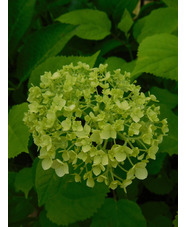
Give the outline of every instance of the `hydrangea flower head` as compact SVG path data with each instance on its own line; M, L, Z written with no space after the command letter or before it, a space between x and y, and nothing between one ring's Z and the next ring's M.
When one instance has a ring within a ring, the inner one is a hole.
M119 186L125 190L127 186L131 184L134 177L142 180L146 178L148 174L146 166L150 159L156 159L156 154L158 151L158 146L162 141L163 137L168 132L167 119L159 120L160 108L157 104L157 100L155 96L150 94L146 97L144 93L140 91L140 87L130 82L130 73L121 74L120 69L116 70L112 73L107 70L107 65L100 64L98 68L91 68L85 63L80 62L75 66L72 64L66 66L54 73L48 72L41 76L41 81L40 86L32 86L29 90L28 103L29 101L29 109L24 118L24 122L29 128L34 138L34 142L38 147L40 151L39 158L42 159L42 166L44 170L53 168L58 176L62 177L66 174L74 175L75 182L86 181L87 186L94 187L95 182L104 182L110 189L115 189Z

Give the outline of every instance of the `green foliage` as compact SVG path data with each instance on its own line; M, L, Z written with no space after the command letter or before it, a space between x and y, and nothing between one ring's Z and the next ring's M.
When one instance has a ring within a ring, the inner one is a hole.
M33 212L34 208L32 204L27 200L23 197L18 196L14 195L16 196L11 195L13 196L9 197L9 203L8 205L10 209L9 212L9 217L8 215L9 220L9 224L13 226L16 226L16 224L20 224L17 226L20 226L28 216L29 214Z
M83 39L98 40L105 38L106 36L110 34L111 24L111 23L107 15L103 12L97 10L87 9L84 9L80 10L76 10L62 15L56 19L62 23L65 23L74 25L78 25L76 33L76 35Z
M147 169L149 174L154 175L159 173L163 165L163 163L167 154L165 153L157 153L156 158L156 160L153 160L148 164Z
M47 58L52 57L59 53L64 47L66 44L72 37L75 33L75 29L76 27L71 25L57 24L53 24L34 33L26 40L23 48L19 55L18 59L18 63L17 76L22 82L26 80L30 75L32 71L37 66L47 59ZM32 43L32 46L29 44Z
M31 87L31 84L38 86L40 82L40 76L44 74L44 72L49 72L50 70L52 74L53 73L64 66L70 64L72 61L75 65L76 64L80 61L84 62L90 65L90 67L93 67L100 52L99 51L94 54L95 55L89 56L85 56L87 57L81 56L67 56L69 57L63 56L59 56L48 58L48 59L33 70L30 77L29 78L28 87Z
M25 220L29 214L33 212L34 208L32 203L31 202L20 195L16 194L14 187L16 176L17 178L17 173L13 172L8 172L8 205L9 209L8 216L8 221L10 226L14 226L16 227L21 225Z
M127 10L126 8L122 16L122 18L119 24L118 23L118 28L125 33L125 36L128 37L128 32L133 24L133 21L130 14Z
M147 226L152 227L158 226L163 227L170 227L172 226L171 219L171 214L169 208L166 204L167 203L161 202L151 202L152 201L142 204L141 208L144 215L147 220Z
M114 227L116 226L121 227L125 226L126 227L134 227L138 226L140 227L144 227L146 226L146 222L144 217L142 214L140 207L134 202L127 200L122 199L118 201L117 202L112 199L106 199L105 202L96 215L94 215L91 225L91 227L95 227L100 226L105 227L109 226Z
M164 3L169 7L178 8L178 0L163 0Z
M148 179L145 180L144 183L147 189L152 192L159 195L164 195L170 193L172 191L174 184L174 183L171 178L172 177L168 177L166 173L165 173L154 176L149 176Z
M150 15L147 16L139 20L138 20L133 29L133 32L134 36L139 43L141 43L146 37L151 36L156 34L167 33L171 33L175 31L178 27L178 13L177 9L171 8L161 8L151 12Z
M56 227L59 225L55 224L49 220L46 216L46 212L44 210L42 211L41 211L39 219L39 223L41 226L42 227Z
M18 173L17 174L15 180L15 187L16 191L20 191L24 192L26 199L28 196L28 194L29 192L32 188L34 184L33 179L32 168L24 168Z
M22 37L28 29L32 19L34 11L34 8L36 0L15 0L17 1L11 0L9 3L9 10L8 8L9 13L8 16L9 16L8 20L9 26L9 35L8 39L9 51L9 56L13 56L11 55L15 52L16 48Z
M103 63L108 64L108 70L113 71L117 69L121 69L122 74L123 73L127 72L131 72L132 73L134 69L136 64L136 60L128 62L127 63L124 59L117 57L111 57L107 58L105 62ZM131 76L131 80L135 77Z
M108 0L96 0L96 5L102 10L106 12L108 13L106 14L112 15L115 21L118 22L121 17L124 10L127 9L129 12L131 14L135 8L138 2L138 0L132 0L134 1L126 0L110 0L108 4Z
M139 47L138 52L138 58L136 64L136 66L133 72L133 75L144 72L153 74L159 77L162 77L168 79L177 80L178 74L178 58L177 54L178 50L178 40L176 36L168 34L158 34L160 35L155 35L148 37L142 41Z
M9 113L8 118L8 145L9 147L8 158L13 158L17 156L19 154L23 152L29 153L28 152L28 147L27 149L29 137L30 134L26 125L24 125L23 120L24 114L28 109L28 104L26 103L22 103L22 104L14 106L12 108Z
M102 184L96 184L94 188L89 188L85 185L80 183L76 183L68 176L66 176L62 179L56 176L54 170L50 170L44 171L41 166L41 162L39 162L37 167L36 174L36 179L35 184L38 195L38 201L40 206L44 204L47 212L47 217L52 221L59 225L66 225L77 221L78 220L83 220L93 215L98 208L103 204L107 190L107 188Z
M164 216L160 215L154 218L154 219L149 222L149 226L152 227L157 227L155 226L164 227L166 226L167 227L172 227L172 223L171 219L168 218Z
M171 93L168 91L164 89L156 88L158 87L153 87L151 90L151 92L157 96L160 102L161 113L162 115L163 116L167 118L169 126L169 132L167 138L166 136L163 142L160 146L160 151L168 153L170 155L177 154L178 152L178 117L173 113L172 109L176 107L178 103L178 96L175 94ZM168 147L169 149L166 148Z
M138 0L132 0L134 1L128 0L120 0L117 2L116 0L116 4L117 3L113 12L113 16L116 22L120 22L118 21L120 20L125 9L126 9L131 15L136 6L138 2ZM108 4L107 2L106 4Z

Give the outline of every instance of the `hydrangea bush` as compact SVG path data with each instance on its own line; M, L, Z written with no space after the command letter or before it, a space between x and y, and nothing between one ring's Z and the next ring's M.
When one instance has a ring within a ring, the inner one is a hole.
M99 182L103 182L110 188L114 190L119 186L126 191L126 187L131 184L133 179L137 178L141 180L145 179L148 174L146 166L150 159L156 159L156 154L158 150L158 146L168 131L167 120L159 117L161 108L157 105L158 101L155 96L149 93L147 97L143 92L140 92L141 87L130 82L130 73L121 74L120 69L110 72L107 69L107 65L100 64L98 68L91 68L85 63L80 62L75 66L72 64L66 66L54 73L48 72L41 76L41 81L40 86L32 86L29 90L28 103L29 101L29 109L24 118L24 122L29 128L33 136L34 142L37 145L40 152L39 157L42 161L42 166L44 170L53 168L58 176L62 177L66 174L74 175L75 182L86 181L87 186L94 187L95 181Z

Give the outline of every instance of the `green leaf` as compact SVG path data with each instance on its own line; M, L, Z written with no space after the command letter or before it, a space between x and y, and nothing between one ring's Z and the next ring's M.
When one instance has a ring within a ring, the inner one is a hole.
M175 31L177 29L178 25L178 12L176 9L172 8L161 8L159 9L153 10L149 15L139 20L138 20L133 29L133 34L136 39L139 42L137 43L141 43L144 38L157 34L164 33L171 33ZM136 35L137 33L137 37Z
M162 202L148 201L150 202L147 202L141 205L141 208L143 213L145 217L148 221L152 220L157 217L160 216L164 216L170 218L171 218L171 214L169 208L169 207L166 203Z
M78 37L85 39L94 40L99 40L103 39L110 34L111 24L111 23L106 13L98 10L88 9L82 9L78 10L75 10L65 14L62 15L56 19L62 23L65 23L75 25L79 25L77 29L76 34Z
M100 209L94 216L92 220L91 227L99 227L97 226L105 227L109 227L107 226L113 227L117 226L118 227L136 227L136 226L140 227L144 227L146 226L146 222L144 217L139 206L134 202L129 200L126 200L122 199L118 201L117 202L112 199L108 198Z
M167 106L162 104L163 105L160 105L162 117L167 117L168 124L169 130L168 135L166 138L165 136L161 145L160 143L160 152L165 152L169 154L169 155L178 154L178 118Z
M178 104L178 95L176 94L174 94L165 89L163 89L156 87L152 87L150 90L151 93L154 94L159 101L161 106L161 104L164 104L166 105L171 109L177 106Z
M163 0L164 3L169 7L178 8L178 0Z
M14 193L15 190L14 185L15 180L17 173L16 172L8 171L8 194Z
M123 59L118 57L112 56L114 57L110 57L105 60L104 64L108 64L108 65L107 69L111 71L113 71L117 69L121 69L122 73L123 72L125 71L123 67L123 65L127 62Z
M148 163L147 168L148 173L152 175L158 174L160 171L163 165L165 158L167 154L166 153L162 153L158 152L156 155L156 160L152 160Z
M125 36L128 37L128 32L133 24L133 21L131 16L127 9L125 9L124 14L123 12L122 18L118 25L118 28L125 33Z
M146 22L146 17L145 17L138 19L135 23L133 27L133 35L136 40L137 40L137 36L138 38L142 32L142 28L143 29Z
M110 57L105 60L104 64L108 64L108 68L106 68L112 72L117 69L121 69L121 73L130 72L131 74L131 81L132 81L138 77L140 75L138 74L137 74L133 76L132 72L133 72L134 69L136 64L136 60L130 61L131 62L127 62L123 59L118 57L112 56L114 57Z
M162 144L160 144L160 148L159 151L162 152L168 153L170 155L177 154L178 152L178 117L173 113L172 108L176 107L178 102L178 96L175 94L173 94L168 91L167 90L154 87L151 89L151 93L155 95L158 99L160 101L159 105L160 105L161 118L167 118L168 124L169 129L168 136L164 137Z
M44 74L44 72L50 71L53 73L60 69L65 65L67 65L71 63L76 64L80 61L81 61L90 65L90 67L94 67L94 65L98 56L100 52L100 50L93 55L91 56L82 57L84 56L67 56L69 57L63 56L59 56L48 58L48 59L33 70L29 79L28 87L30 87L32 83L34 86L39 85L40 81L40 76Z
M171 214L169 210L169 206L166 203L162 202L148 202L141 205L142 211L147 221L148 226L151 227L158 227L156 226L163 227L171 227L172 225L171 218Z
M22 226L21 225L26 218L28 218L28 215L32 213L34 211L34 207L33 206L30 202L31 201L27 200L23 197L14 195L14 196L9 197L8 202L9 211L8 214L8 222L10 226L17 226L16 224L18 224L17 222L19 222L19 224L18 226Z
M34 184L33 180L32 169L33 168L25 168L23 169L17 173L15 180L15 187L16 191L20 191L24 192L26 199L28 196L29 191L32 189L32 188Z
M18 57L18 61L17 76L21 81L22 82L26 80L30 75L30 74L36 66L40 64L48 58L56 55L63 49L66 44L72 37L75 33L75 26L62 24L53 24L36 32L29 37L26 41L23 48Z
M150 176L145 180L143 182L145 186L149 191L159 195L163 195L168 194L172 191L174 185L171 179L164 173L165 174L160 174L157 176Z
M27 149L29 137L30 134L28 129L26 125L24 125L23 119L24 115L24 111L25 113L28 109L28 105L27 103L23 103L18 105L13 106L9 113L8 118L8 148L9 146L8 154L8 158L13 158L19 154L23 152L29 153L28 152L28 147Z
M135 66L136 61L135 60L130 62L127 62L123 59L118 57L112 56L114 57L110 57L105 60L104 64L108 64L108 68L107 69L111 71L113 71L117 69L121 69L121 72L124 73L125 71L128 72L132 72Z
M44 210L42 210L39 216L39 222L41 227L57 227L59 226L55 224L50 221L46 216L46 211Z
M147 38L143 40L139 47L138 52L138 58L136 64L136 66L133 72L133 76L137 75L136 74L144 72L153 74L159 77L162 77L168 79L177 80L178 74L178 39L176 36L168 34L158 34L160 35L155 35Z
M8 51L9 49L9 56L13 54L16 50L16 48L18 44L22 37L28 29L29 25L30 25L34 10L34 8L36 0L19 0L13 1L15 0L10 0L9 3L9 9L8 7L9 14L8 12L9 20L8 18L9 26L8 45L9 46Z
M152 220L148 222L148 226L151 227L158 227L156 226L161 227L166 227L164 226L168 227L172 227L172 223L171 219L162 215L160 215L156 217Z
M44 204L47 212L47 217L53 222L59 225L67 225L75 222L79 220L84 220L92 216L96 211L103 203L108 189L104 184L97 183L94 188L89 188L83 183L75 183L74 180L67 175L61 178L56 175L53 169L48 170L44 171L41 166L41 162L39 162L37 167L35 184L38 197L39 206Z
M131 15L132 13L139 1L137 0L120 0L117 4L113 12L113 17L116 22L120 20L123 13L126 8Z
M101 47L101 51L100 55L103 56L115 48L123 45L120 41L113 39L109 39L111 40L106 40L102 43Z

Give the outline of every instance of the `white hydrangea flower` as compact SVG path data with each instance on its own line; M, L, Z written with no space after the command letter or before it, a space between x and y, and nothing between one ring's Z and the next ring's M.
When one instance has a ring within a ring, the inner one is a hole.
M148 93L147 97L140 91L140 87L130 82L130 73L121 74L119 69L112 72L107 72L107 65L101 65L97 68L90 68L87 64L79 62L76 66L72 64L66 66L54 73L48 72L41 76L41 81L40 86L34 86L30 88L28 97L29 109L25 114L24 121L33 135L34 141L40 150L39 158L42 159L42 166L44 170L53 168L58 176L62 177L67 174L71 174L76 182L86 181L87 187L94 187L96 181L105 183L109 187L114 190L119 186L125 190L127 186L131 184L134 177L142 180L146 178L148 174L146 167L149 159L156 159L156 154L158 151L158 146L168 131L167 119L160 120L160 109L157 105L158 101L155 96ZM123 175L117 173L123 171Z

